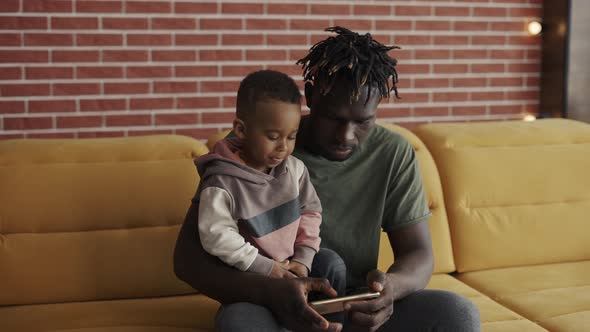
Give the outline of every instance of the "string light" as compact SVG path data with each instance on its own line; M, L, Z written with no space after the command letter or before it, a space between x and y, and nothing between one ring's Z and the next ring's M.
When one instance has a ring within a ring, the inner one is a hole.
M529 34L533 35L537 35L541 33L542 31L542 23L537 20L533 20L528 23L527 28Z

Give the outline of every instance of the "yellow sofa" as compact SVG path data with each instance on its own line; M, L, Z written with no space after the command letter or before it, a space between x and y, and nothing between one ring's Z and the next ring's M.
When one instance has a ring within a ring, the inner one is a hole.
M198 176L191 160L209 150L197 140L179 136L149 136L143 137L76 140L0 140L0 331L180 331L211 331L218 303L193 291L174 276L172 268L172 252L178 230L198 183ZM533 122L501 122L454 124L431 124L418 127L413 133L398 126L384 125L406 137L415 147L423 174L429 203L433 216L430 221L435 258L435 272L428 287L451 290L471 298L480 307L483 331L590 331L590 139L590 125L572 121L552 119ZM386 242L382 240L379 267L385 268L394 258Z

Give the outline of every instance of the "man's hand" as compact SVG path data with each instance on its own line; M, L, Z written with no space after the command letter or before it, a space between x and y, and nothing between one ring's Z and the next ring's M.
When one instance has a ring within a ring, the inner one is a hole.
M288 270L289 264L290 264L288 260L287 261L281 262L274 261L272 269L269 275L269 277L274 278L296 278L297 276L292 272Z
M296 261L292 261L288 264L287 269L293 273L298 277L308 277L309 272L306 266Z
M333 297L337 296L337 292L332 288L327 279L311 278L297 278L295 279L269 279L268 289L270 293L266 300L265 306L271 310L275 315L280 323L288 329L293 331L330 332L336 332L341 331L342 327L341 323L333 323L328 321L309 306L307 302L307 296L310 291L315 291L323 293L329 297Z
M353 301L345 303L345 313L353 326L353 330L357 331L375 331L382 325L389 320L393 313L394 293L394 284L392 276L378 270L373 270L367 276L367 284L371 291L381 292L381 295L377 298L365 301Z

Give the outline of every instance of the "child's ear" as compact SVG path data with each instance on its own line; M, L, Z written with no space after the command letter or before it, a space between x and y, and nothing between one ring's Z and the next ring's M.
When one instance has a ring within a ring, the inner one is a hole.
M245 123L241 120L237 118L235 118L233 122L233 131L236 136L240 139L244 139L246 135L246 130Z

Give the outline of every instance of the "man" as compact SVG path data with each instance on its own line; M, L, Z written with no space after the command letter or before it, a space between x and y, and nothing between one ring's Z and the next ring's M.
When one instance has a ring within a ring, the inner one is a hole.
M298 62L304 66L305 94L310 116L302 120L294 154L306 164L324 210L321 234L322 246L333 250L342 256L347 267L347 285L352 292L363 286L382 293L380 297L367 301L351 302L346 305L344 330L378 331L414 331L418 330L479 331L480 326L478 309L466 299L450 292L423 289L431 277L433 266L432 248L427 220L431 216L425 200L420 172L411 145L401 137L375 125L377 107L382 98L387 98L392 90L397 97L395 61L386 53L395 47L385 46L372 39L370 34L360 35L344 28L337 27L326 29L338 34L314 45L307 56ZM339 322L329 322L310 308L306 302L307 292L318 291L334 297L335 293L326 280L306 278L288 279L271 279L229 268L205 253L196 240L195 208L191 207L179 236L175 253L175 270L178 277L200 291L224 304L217 317L217 329L221 331L258 330L274 331L283 328L307 331L339 331L344 326ZM395 262L386 273L376 270L380 230L387 232L395 257Z

